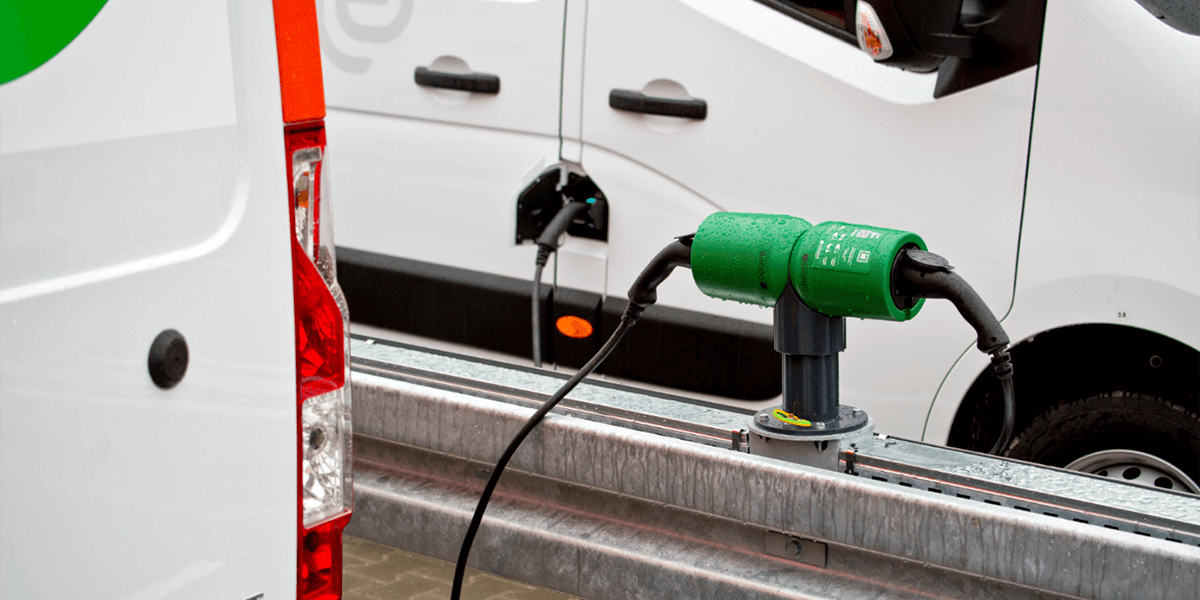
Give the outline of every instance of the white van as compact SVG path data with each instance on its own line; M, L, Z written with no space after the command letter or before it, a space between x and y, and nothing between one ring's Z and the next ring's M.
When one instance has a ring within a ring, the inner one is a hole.
M1200 268L1200 114L1198 9L1195 3L1154 0L862 0L320 0L330 139L339 159L339 271L358 324L399 333L417 343L507 356L515 364L530 356L530 286L536 251L528 233L548 217L531 213L558 206L557 182L607 203L607 224L580 219L547 269L542 346L548 362L566 368L581 365L612 329L626 290L644 264L673 237L692 232L706 215L719 210L792 214L814 223L835 219L914 231L950 261L1001 318L1015 343L1016 433L1006 455L1169 487L1200 492ZM973 333L947 302L932 302L910 323L854 321L841 362L841 402L868 410L884 433L986 451L1000 434L1001 401L985 356L972 350ZM771 345L771 311L708 299L683 275L664 283L657 305L602 368L605 377L756 409L778 402L780 360ZM553 331L555 318L583 316L598 333L580 340Z
M197 598L341 598L341 531L351 512L347 315L335 278L323 127L324 107L314 3L310 0L262 2L118 0L64 3L17 0L0 9L0 598Z

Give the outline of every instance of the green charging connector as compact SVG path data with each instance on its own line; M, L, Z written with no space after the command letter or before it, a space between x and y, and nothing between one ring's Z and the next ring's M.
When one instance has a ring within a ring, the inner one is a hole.
M924 299L918 299L909 307L898 306L894 291L892 272L898 253L905 248L927 249L923 239L911 232L838 222L826 222L812 228L802 235L793 249L790 264L791 280L800 299L813 310L826 315L869 319L905 321L914 317L923 305Z
M927 249L923 240L914 233L865 225L836 222L827 222L814 226L802 219L790 216L746 213L714 213L701 224L693 242L691 260L693 276L699 289L711 297L770 307L775 304L789 281L804 304L826 316L902 321L913 318L923 305L924 299L917 300L910 306L900 306L894 293L892 272L899 252L905 248Z
M712 297L768 307L774 306L788 282L788 267L796 241L812 226L803 219L785 215L722 212L712 214L702 222L692 243L691 266L695 282L701 291Z

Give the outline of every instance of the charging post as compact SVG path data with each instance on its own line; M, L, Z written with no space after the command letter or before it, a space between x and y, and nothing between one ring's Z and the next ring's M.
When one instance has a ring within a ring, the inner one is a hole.
M692 245L691 266L696 285L708 296L774 308L774 348L781 354L783 406L760 411L750 420L750 453L833 470L838 468L839 452L871 436L874 422L865 411L839 403L838 354L847 347L845 317L906 322L918 313L927 297L950 299L979 334L979 349L1006 358L1007 338L997 320L969 286L953 272L945 260L926 251L925 243L916 233L840 222L826 222L815 226L794 216L745 213L714 213L700 225ZM1006 401L1006 431L1011 431L1011 392Z
M837 470L840 449L871 435L874 423L865 411L839 404L838 354L846 348L845 321L843 317L831 317L815 312L802 302L791 287L787 286L774 307L774 345L782 360L782 415L772 408L759 411L750 423L750 453L832 470Z

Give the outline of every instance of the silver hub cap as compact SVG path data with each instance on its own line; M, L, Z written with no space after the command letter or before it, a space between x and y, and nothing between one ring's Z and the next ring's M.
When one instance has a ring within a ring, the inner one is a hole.
M1112 449L1089 454L1070 463L1065 468L1128 482L1140 485L1196 494L1200 494L1200 486L1183 472L1170 463L1150 454L1134 450Z

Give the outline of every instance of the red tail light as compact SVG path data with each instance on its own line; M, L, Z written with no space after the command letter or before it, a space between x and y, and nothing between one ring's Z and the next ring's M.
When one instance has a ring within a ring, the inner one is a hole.
M336 599L341 597L342 530L352 511L352 460L348 374L348 313L337 281L330 223L323 124L318 122L286 127L285 135L290 177L289 190L293 236L292 244L296 347L300 523L298 527L298 599Z
M292 229L293 274L296 344L300 523L298 529L298 599L336 599L341 597L341 531L352 513L352 460L348 374L348 313L336 278L334 248L332 244L323 124L319 121L286 127L285 138L290 176L289 187Z
M352 513L352 459L350 410L348 312L337 280L329 196L324 124L324 101L314 0L273 0L288 172L289 216L293 235L291 239L296 341L298 472L297 598L303 600L337 600L341 598L342 530Z

